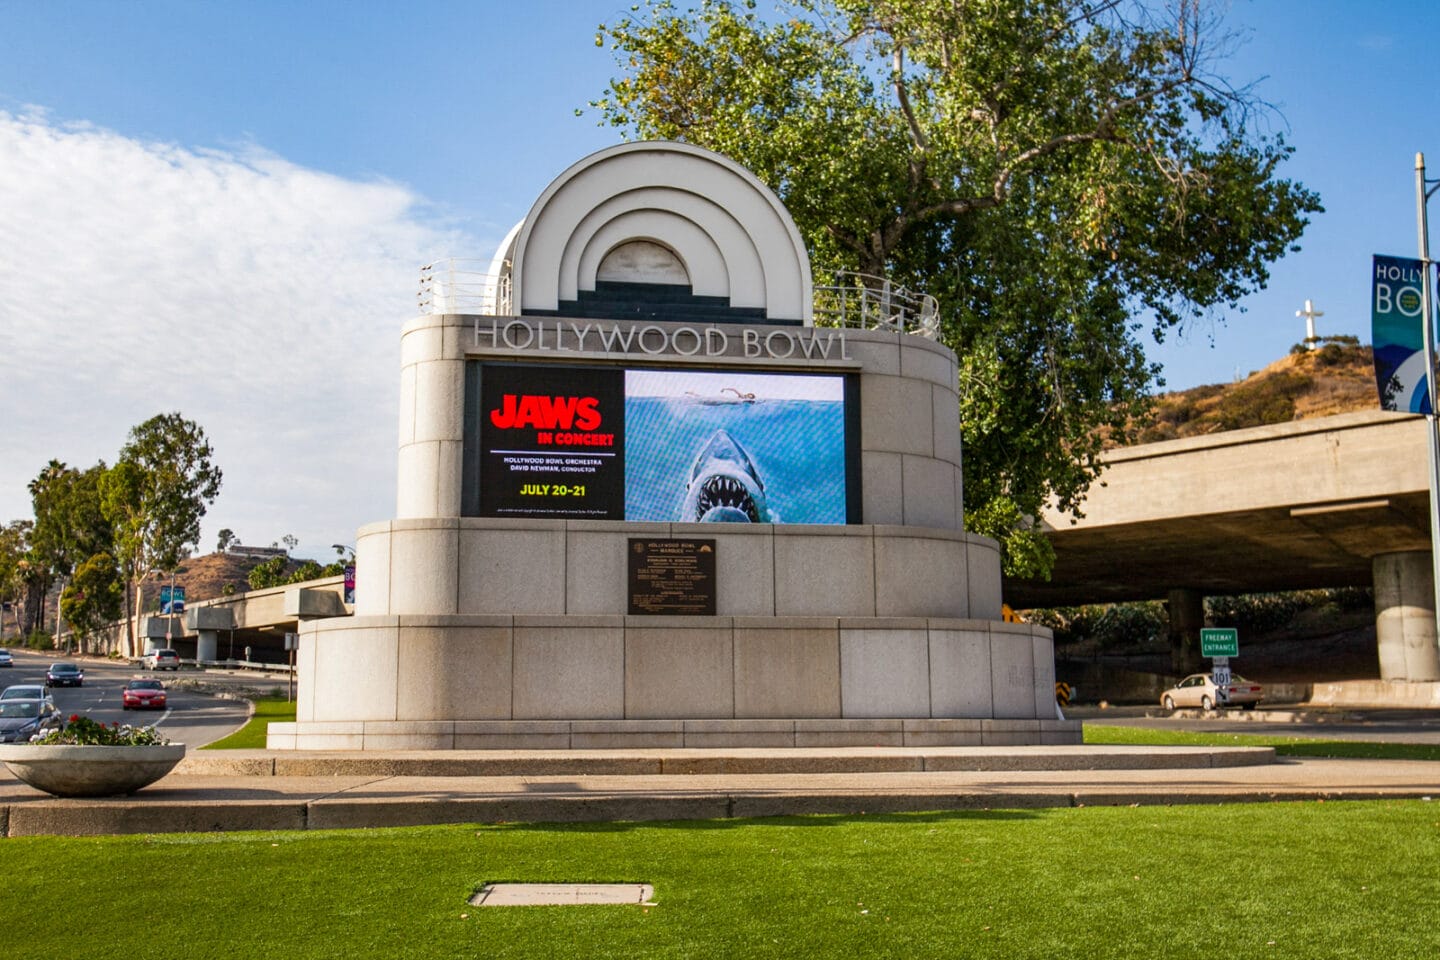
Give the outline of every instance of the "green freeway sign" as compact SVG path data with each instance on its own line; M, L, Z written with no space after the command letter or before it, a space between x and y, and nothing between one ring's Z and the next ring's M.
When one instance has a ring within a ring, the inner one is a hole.
M1238 657L1238 631L1233 628L1203 628L1200 632L1201 656L1206 657Z

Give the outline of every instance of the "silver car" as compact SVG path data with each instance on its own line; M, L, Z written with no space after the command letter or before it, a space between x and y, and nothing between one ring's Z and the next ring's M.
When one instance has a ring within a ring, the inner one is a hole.
M46 686L35 684L18 684L6 687L0 694L0 701L15 699L36 699L53 701L50 691Z
M1252 708L1263 698L1263 686L1233 674L1223 694L1215 683L1211 673L1189 675L1177 684L1163 692L1160 699L1162 705L1168 712L1180 707L1198 707L1207 711L1219 706L1241 706Z
M51 701L42 699L10 699L0 700L0 743L27 743L35 736L64 727L64 718Z

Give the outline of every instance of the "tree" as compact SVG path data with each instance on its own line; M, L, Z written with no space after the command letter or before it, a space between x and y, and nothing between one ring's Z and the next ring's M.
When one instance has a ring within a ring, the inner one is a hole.
M0 526L0 604L4 604L14 615L17 628L21 625L20 612L26 593L28 537L32 524L29 520L19 520ZM0 608L0 636L3 636L4 608Z
M1047 576L1053 553L1031 523L1048 501L1076 514L1106 436L1123 439L1158 377L1135 336L1146 317L1157 339L1236 302L1268 281L1268 265L1293 246L1319 204L1316 195L1276 174L1291 149L1256 123L1264 105L1211 71L1229 41L1198 0L1184 0L1167 22L1157 11L1109 0L798 0L792 18L771 23L753 14L754 3L708 0L682 14L667 0L649 0L647 7L601 27L597 42L611 44L622 73L594 105L606 121L638 137L680 139L732 156L778 192L807 240L818 277L840 268L889 278L939 298L944 341L959 355L962 400L956 414L965 442L965 503L969 528L1001 539L1008 574Z
M229 528L224 528L219 531L217 543L217 552L225 552L229 546L239 542L233 531Z
M286 571L289 564L289 557L276 555L254 566L247 574L247 582L251 589L258 590L282 585L288 582Z
M88 558L75 569L73 577L62 593L61 610L64 618L71 626L83 644L106 625L119 618L124 608L124 591L114 559L109 553L99 553Z
M115 557L125 588L126 605L138 620L144 600L139 585L154 570L172 570L186 554L187 545L198 544L201 518L218 493L223 473L211 460L213 452L202 427L176 413L158 415L133 428L115 466L106 473L101 485L105 515L111 519L115 530ZM136 655L135 619L127 619L127 640L130 656Z
M100 486L106 467L103 461L84 471L72 468L53 458L28 487L32 500L35 523L29 534L28 558L36 575L31 586L40 603L57 580L62 582L71 575L76 566L92 556L110 549L112 537L111 526L102 509Z

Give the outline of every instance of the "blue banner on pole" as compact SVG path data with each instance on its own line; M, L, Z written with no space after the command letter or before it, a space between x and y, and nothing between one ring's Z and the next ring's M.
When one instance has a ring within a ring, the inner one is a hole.
M1372 284L1372 339L1375 371L1381 409L1426 414L1430 413L1426 365L1423 340L1422 264L1420 260L1374 255Z
M160 606L162 615L172 615L184 612L185 606L185 587L181 586L171 587L163 584L160 589Z

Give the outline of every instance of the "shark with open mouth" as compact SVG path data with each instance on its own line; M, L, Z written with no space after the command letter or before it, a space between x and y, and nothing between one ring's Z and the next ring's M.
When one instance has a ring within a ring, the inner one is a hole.
M694 460L681 509L680 522L774 522L767 505L764 485L749 455L725 429L718 429L706 442Z

